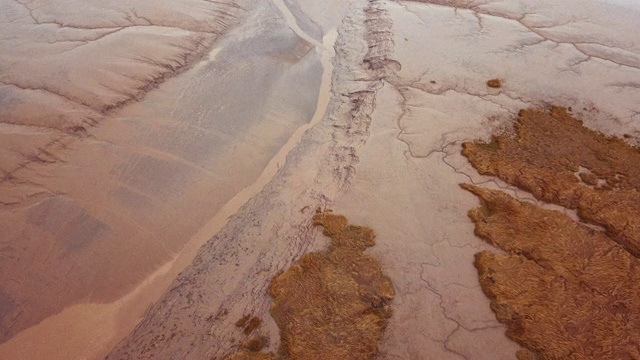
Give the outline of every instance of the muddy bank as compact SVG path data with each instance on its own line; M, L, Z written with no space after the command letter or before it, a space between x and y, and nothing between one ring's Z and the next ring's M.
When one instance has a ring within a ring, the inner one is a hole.
M247 19L246 26L235 28L220 38L202 60L176 78L169 79L142 99L108 115L99 127L88 130L86 136L70 140L61 151L48 151L49 157L7 175L1 191L11 199L4 204L0 218L3 229L4 254L10 255L2 265L3 330L5 343L0 346L0 353L9 358L36 358L43 355L62 358L91 356L104 351L133 327L148 305L156 299L180 270L190 262L200 244L210 238L251 195L250 187L263 175L262 185L268 176L264 171L298 129L311 121L317 107L323 71L319 51L289 28L277 7L266 5L241 11ZM43 336L50 338L47 342L35 341ZM233 196L245 191L238 199Z
M93 130L76 127L71 137L63 130L0 124L8 145L5 159L30 158L20 177L11 175L2 190L2 223L14 244L24 237L30 249L42 245L31 259L14 246L8 256L24 256L14 267L26 271L25 277L3 281L2 301L11 307L27 279L70 296L50 305L63 311L29 328L0 346L1 353L37 359L39 353L66 358L108 352L116 334L126 334L154 300L138 327L112 350L110 357L119 359L164 357L223 358L254 339L235 323L246 314L262 319L259 329L267 353L280 347L279 328L267 313L272 304L268 291L270 280L309 252L323 250L326 241L309 222L315 207L332 207L358 224L371 224L379 242L366 252L378 260L394 283L394 312L378 345L380 357L396 359L431 357L442 359L510 359L520 346L503 335L508 327L497 320L478 281L473 255L492 246L473 236L473 224L465 214L478 204L476 198L456 185L465 181L526 200L534 196L494 177L480 176L460 153L463 142L489 140L492 134L511 126L519 109L556 103L572 110L590 128L634 142L640 133L637 96L639 42L632 35L640 27L637 9L625 2L575 1L551 4L545 0L471 1L461 7L459 2L420 2L275 0L234 8L243 14L203 55L203 60L117 112L110 110ZM14 19L69 32L84 24L64 16L66 24L44 24L50 20L43 11L23 8ZM151 47L160 53L193 51L192 46L164 46L199 28L163 30ZM114 26L130 21L133 25L102 39L128 34L153 15L136 10L137 16L126 9L112 12ZM58 151L28 153L23 138L40 147L61 130L69 141L59 142ZM625 235L617 222L597 219L612 234ZM598 184L607 178L580 171L581 182ZM211 13L188 13L195 23ZM35 305L49 306L49 302L30 296ZM488 79L500 79L500 87L487 86ZM58 269L51 265L63 261L73 265ZM20 267L28 262L47 264L41 267ZM77 106L65 111L85 117ZM95 293L82 291L88 285ZM225 6L218 2L203 6Z

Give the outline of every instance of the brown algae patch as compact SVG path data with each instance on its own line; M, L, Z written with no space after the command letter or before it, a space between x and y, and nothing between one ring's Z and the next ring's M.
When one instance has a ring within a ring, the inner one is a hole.
M514 199L505 193L465 184L461 186L480 198L482 206L471 211L469 215L476 225L475 234L502 250L505 254L496 254L486 251L476 254L475 264L483 291L491 300L491 307L499 320L508 326L507 336L528 349L517 354L519 359L640 359L640 261L637 256L639 209L636 199L640 177L640 153L619 139L609 138L588 129L561 108L526 110L520 112L514 136L496 136L489 144L465 143L463 153L480 173L496 176L509 183L529 191L538 199L578 210L580 218L587 223L603 226L607 230L599 231L573 220L562 212L544 209L532 204Z
M257 328L262 324L262 320L258 317L254 317L249 320L244 329L243 332L245 335L249 335Z
M251 316L250 314L246 314L235 323L236 328L237 327L244 328L247 324L251 318Z
M268 343L268 339L263 336L259 336L252 339L242 343L242 347L247 350L251 352L258 352L262 350Z
M313 219L314 224L324 227L323 233L332 239L327 251L306 254L288 270L274 278L269 289L275 301L272 314L281 331L281 348L284 358L317 360L344 359L372 359L377 353L377 343L387 325L391 312L390 303L394 296L394 288L389 278L383 274L380 264L377 260L363 253L365 249L374 245L375 233L368 227L348 225L346 217L325 212L316 214Z
M277 358L270 354L243 350L236 353L227 358L227 360L274 360Z
M264 336L258 336L242 343L241 344L241 350L228 357L227 360L276 360L277 358L271 353L266 353L260 352L264 347L268 345L268 339Z
M532 204L519 201L502 192L485 189L469 185L462 185L481 199L483 206L469 212L476 225L476 234L507 253L498 255L487 251L477 253L475 261L483 291L491 300L491 307L499 321L508 325L507 336L531 350L541 359L640 359L640 261L620 247L603 233L577 223L561 212L543 209Z
M468 142L464 144L462 153L481 174L495 176L510 184L532 193L537 199L578 210L578 214L582 220L604 227L611 238L636 256L640 256L640 151L628 145L621 139L608 137L584 127L580 121L572 117L564 108L554 107L548 111L540 109L523 110L519 113L513 136L496 136L489 144Z
M392 313L390 304L395 294L392 282L383 273L379 262L362 251L375 244L375 235L372 229L361 226L349 225L345 217L328 212L318 212L313 219L313 224L324 227L323 234L331 238L331 242L326 251L307 253L286 271L272 279L269 290L274 302L271 313L280 330L281 344L279 359L315 360L372 359L378 354L378 343ZM229 359L276 359L270 355L243 350Z
M502 81L499 79L491 79L487 81L487 86L491 88L501 88L502 86Z

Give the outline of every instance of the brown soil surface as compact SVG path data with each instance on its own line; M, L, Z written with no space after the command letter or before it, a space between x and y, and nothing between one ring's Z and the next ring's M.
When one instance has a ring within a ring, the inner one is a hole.
M604 226L605 232L579 223L562 213L517 200L500 191L489 190L470 185L462 185L481 199L482 206L468 213L476 225L476 234L507 253L501 255L485 251L476 255L475 263L483 290L491 300L491 307L499 321L508 325L507 335L532 352L518 352L518 359L640 359L640 264L637 256L640 237L638 195L640 153L620 140L609 138L588 129L561 108L552 108L551 111L537 110L520 111L515 136L503 135L495 137L489 144L465 143L463 153L481 173L496 176L511 184L529 191L538 199L577 209L584 222Z
M384 275L377 260L363 253L365 249L374 245L375 233L368 227L348 225L344 216L327 213L317 213L313 223L324 227L323 233L333 239L327 251L306 254L287 271L275 277L270 286L270 293L276 301L271 312L281 331L281 343L280 356L284 359L356 359L373 359L378 351L377 343L387 325L391 312L390 303L394 296L394 288L389 278ZM274 359L271 355L242 351L233 355L230 359Z

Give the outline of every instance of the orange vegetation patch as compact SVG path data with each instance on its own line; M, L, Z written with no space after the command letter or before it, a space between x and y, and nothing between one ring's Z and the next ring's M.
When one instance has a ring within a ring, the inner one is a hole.
M470 185L462 185L480 198L482 206L468 213L476 225L476 234L507 253L501 255L484 251L476 255L475 265L478 270L482 289L491 300L491 307L499 320L508 326L507 335L528 349L517 354L520 359L640 359L640 263L638 257L640 207L636 201L640 181L640 153L620 140L609 138L585 128L560 107L549 110L528 110L520 112L514 136L496 136L489 144L465 143L463 152L480 173L496 176L511 184L531 192L536 198L578 210L580 217L586 222L604 227L605 232L576 222L561 212L543 209L532 204L519 201L502 192L485 189Z
M521 202L501 192L465 185L464 187L481 198L483 206L470 212L470 216L476 224L476 234L508 254L495 254L486 251L477 254L475 263L483 290L492 299L491 306L499 321L509 324L508 336L536 353L543 359L640 359L640 261L609 239L605 234L575 222L561 212L546 210L529 203Z
M277 359L271 354L243 350L239 352L238 352L227 358L227 360L273 360Z
M323 226L325 235L331 237L331 243L327 251L306 254L287 271L272 280L270 291L275 300L272 314L281 331L282 352L285 358L314 360L371 359L377 354L377 344L391 315L390 303L395 293L390 279L384 275L378 261L362 252L374 244L375 233L368 227L348 225L344 216L318 212L314 218L314 224Z
M604 227L610 237L636 256L640 256L640 150L628 146L622 139L610 138L586 128L562 108L555 107L550 110L524 110L519 113L515 136L497 136L489 143L464 143L463 154L481 174L496 176L508 183L532 193L536 198L572 209L576 209L583 220Z
M391 312L390 303L394 296L394 288L389 278L384 275L378 261L362 252L375 244L375 233L368 227L349 225L345 216L319 212L313 217L314 224L324 227L323 233L332 239L327 251L306 254L288 270L272 279L269 289L276 303L272 306L272 315L280 329L281 339L280 359L318 360L358 360L373 359L378 353L377 343L387 325ZM254 352L256 348L247 343L244 350L233 355L229 360L274 360L274 355ZM248 322L247 318L238 325L243 327Z

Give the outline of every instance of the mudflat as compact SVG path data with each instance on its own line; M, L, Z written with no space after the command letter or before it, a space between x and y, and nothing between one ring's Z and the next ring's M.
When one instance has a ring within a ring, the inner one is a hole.
M128 329L193 256L194 250L212 234L216 226L243 203L233 197L257 181L267 165L299 127L310 122L315 111L323 71L319 51L284 25L276 7L250 11L241 3L196 1L166 8L120 3L9 4L14 20L3 24L3 48L15 48L0 56L8 71L2 74L2 152L2 210L1 317L2 351L10 358L58 357L63 358L91 356L107 351L122 328ZM242 16L250 16L261 28L240 29L245 40L227 42L221 34L234 27ZM74 6L86 11L70 18Z
M514 326L494 310L510 287L489 288L486 273L510 267L475 257L494 248L473 233L482 217L468 218L467 211L478 207L478 198L458 185L464 183L483 200L499 198L501 206L523 207L542 217L548 210L580 228L585 220L572 194L595 192L602 180L626 186L619 169L602 170L598 161L629 151L631 160L640 137L640 108L637 101L640 84L640 7L633 1L418 1L198 0L150 4L127 1L0 1L0 353L6 359L98 358L123 359L167 358L222 359L242 351L255 358L278 357L292 336L282 328L288 309L304 317L304 308L271 310L289 289L274 298L272 285L312 254L330 254L330 242L312 222L318 207L323 214L331 210L376 233L375 245L363 252L393 284L383 325L372 335L362 358L409 359L505 359L546 353L528 339L505 336ZM510 136L519 114L543 114L561 109L582 122L568 131L547 118L546 128L566 135L506 152L515 158L492 158L492 136ZM539 189L537 167L502 167L529 158L540 147L576 159L577 172L550 179ZM634 258L638 247L630 227L616 220L615 211L582 213L602 231ZM619 145L614 149L592 147L587 158L570 140L590 131ZM487 161L460 152L483 143ZM236 323L257 318L249 331ZM569 182L573 193L563 192Z

